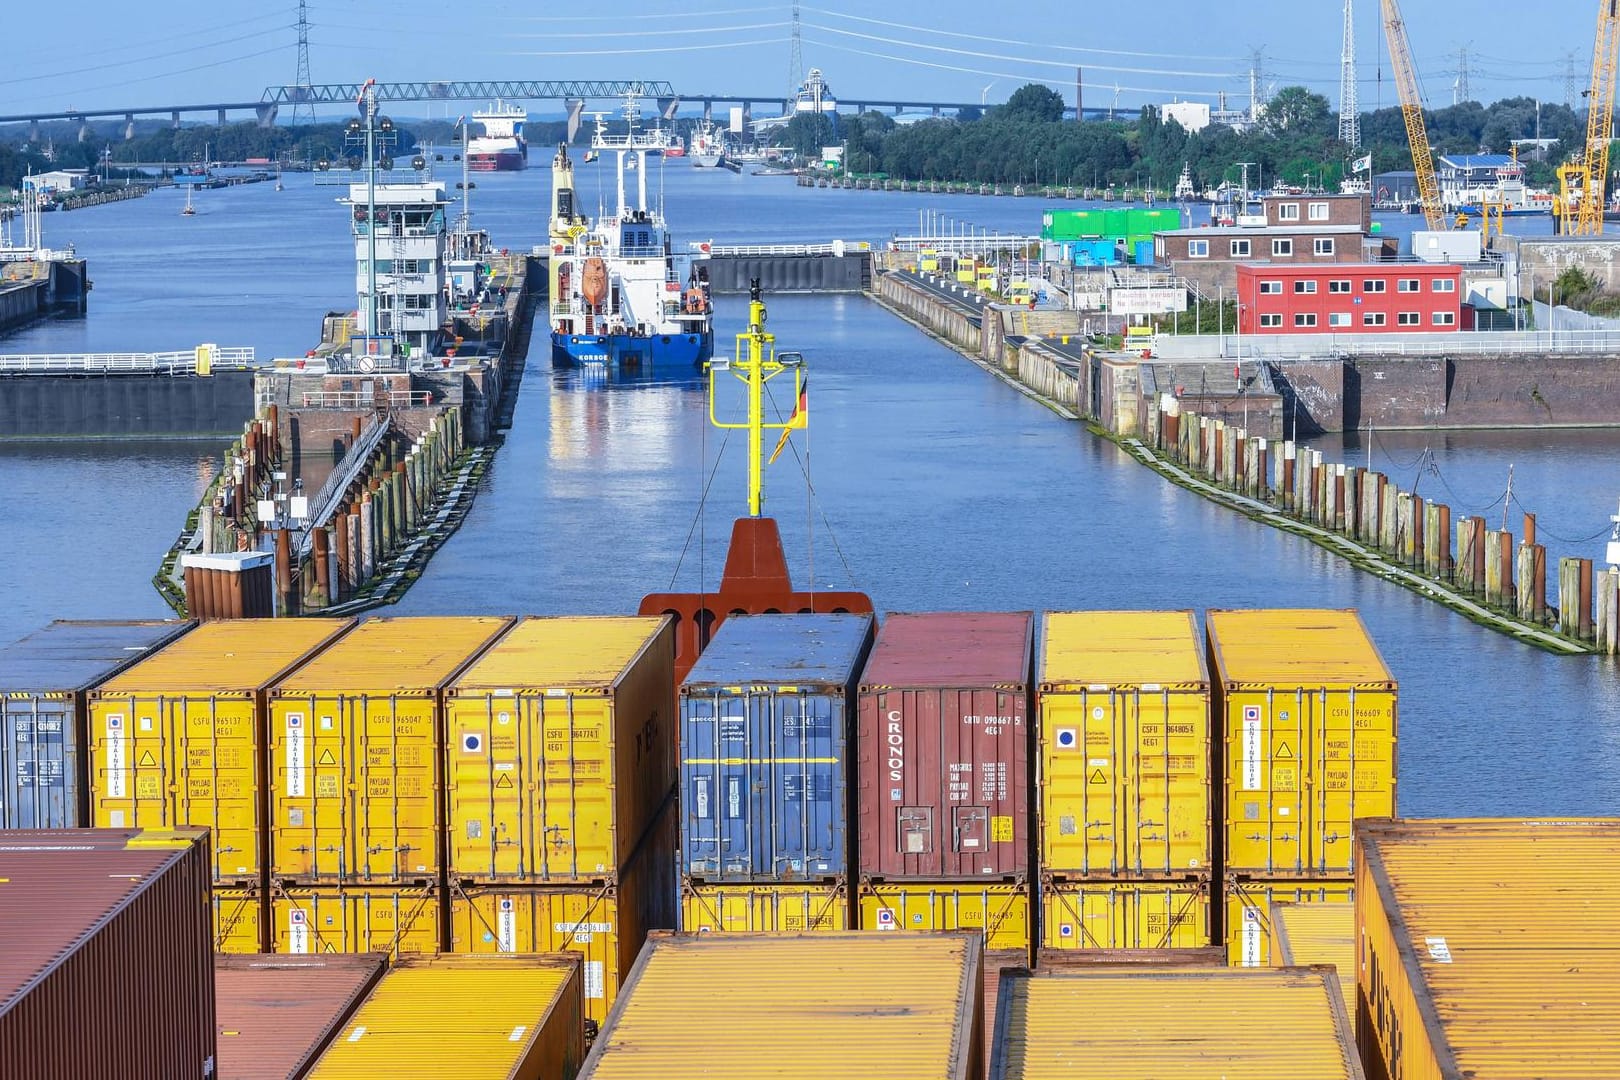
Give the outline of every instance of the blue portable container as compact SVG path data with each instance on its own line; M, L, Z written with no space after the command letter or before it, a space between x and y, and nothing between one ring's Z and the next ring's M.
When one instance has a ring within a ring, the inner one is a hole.
M849 866L849 747L859 675L873 639L871 616L839 614L785 614L729 617L681 686L682 875L705 882L786 882L831 880L846 877Z
M1075 241L1073 245L1073 264L1080 267L1113 265L1117 263L1116 245L1113 240L1103 239Z
M72 828L86 824L84 741L87 719L85 695L90 689L172 641L195 624L187 622L161 621L59 621L0 649L0 828Z
M1154 239L1140 239L1135 242L1134 253L1134 263L1139 266L1149 266L1154 265Z

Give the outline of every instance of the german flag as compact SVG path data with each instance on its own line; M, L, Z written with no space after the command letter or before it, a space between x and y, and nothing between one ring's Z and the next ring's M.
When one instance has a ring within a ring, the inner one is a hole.
M772 465L787 445L792 431L806 428L808 420L808 404L807 395L808 379L806 378L800 382L798 399L794 410L781 434L780 438L767 463Z

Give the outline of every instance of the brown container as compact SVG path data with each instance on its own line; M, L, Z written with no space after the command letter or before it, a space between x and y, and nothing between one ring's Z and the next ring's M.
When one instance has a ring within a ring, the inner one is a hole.
M985 1077L989 1075L991 1041L993 1036L997 999L1002 971L1006 969L1028 971L1030 955L1028 950L987 950L983 953L982 974L984 1002L984 1019L986 1031Z
M1029 705L1032 617L1031 613L890 614L878 635L861 681L858 710L858 855L860 876L866 880L919 879L938 881L1024 880L1029 868Z
M213 1075L216 1049L211 916L208 898L211 870L207 831L88 830L0 830L0 1076L44 1080L95 1077L205 1078Z
M380 979L388 962L384 954L334 954L325 956L218 956L215 961L216 1010L218 1037L218 1076L231 1080L301 1080Z

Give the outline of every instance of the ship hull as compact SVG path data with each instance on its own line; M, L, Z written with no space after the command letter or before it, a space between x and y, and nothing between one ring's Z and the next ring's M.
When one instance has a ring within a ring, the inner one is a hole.
M690 155L691 164L697 168L716 168L720 166L722 161L722 155L718 154L694 153Z
M624 369L645 369L651 367L694 367L709 361L713 352L713 330L705 332L658 334L643 336L618 333L598 334L551 334L553 366L565 367L602 367Z
M467 161L469 171L480 172L519 171L526 168L526 154L520 149L509 149L501 151L484 153L468 152Z

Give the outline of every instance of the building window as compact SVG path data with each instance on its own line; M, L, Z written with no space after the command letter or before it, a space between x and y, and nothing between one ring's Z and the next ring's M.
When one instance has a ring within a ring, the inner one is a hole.
M1260 314L1259 325L1264 328L1267 327L1281 327L1283 324L1283 316L1279 313Z
M1456 319L1456 313L1449 311L1444 311L1440 312L1434 312L1432 318L1433 325L1438 326L1450 326L1455 325Z
M1313 242L1314 255L1319 256L1332 256L1335 251L1335 240L1332 238L1315 238Z
M1234 257L1249 257L1251 254L1251 240L1246 239L1235 239L1230 242L1230 254Z
M1274 239L1272 242L1272 255L1276 256L1291 257L1293 253L1293 243L1292 239Z
M1432 290L1436 293L1452 293L1456 291L1456 282L1452 279L1432 279Z
M1207 258L1209 253L1209 243L1207 239L1199 239L1197 240L1190 240L1188 244L1188 256L1191 258Z
M1398 291L1402 293L1415 293L1421 291L1421 279L1399 279L1398 284Z
M1368 279L1363 281L1362 287L1364 292L1369 293L1382 293L1386 292L1387 286L1387 281L1382 279Z
M1330 313L1329 318L1329 327L1349 327L1352 323L1352 317L1350 313L1345 312L1343 313Z
M1308 211L1309 220L1315 222L1325 222L1330 220L1330 211L1329 204L1325 202L1313 202L1309 204Z
M1315 294L1317 291L1317 282L1314 280L1296 280L1294 283L1294 292L1297 294Z
M1370 312L1364 313L1363 320L1363 325L1371 327L1381 327L1386 325L1386 314L1382 312Z
M1259 283L1259 293L1263 295L1277 295L1283 292L1282 281L1266 281L1264 280Z
M1417 312L1402 312L1398 314L1397 324L1401 326L1416 326L1421 324L1421 314Z
M1352 290L1352 282L1349 280L1334 280L1329 282L1328 292L1338 294L1349 294Z
M1294 315L1294 323L1295 327L1314 327L1317 323L1317 317L1315 312L1301 312Z
M1278 210L1278 216L1280 221L1298 221L1300 217L1300 211L1299 204L1295 203L1284 203L1279 205Z

